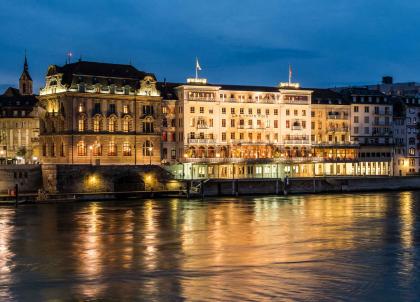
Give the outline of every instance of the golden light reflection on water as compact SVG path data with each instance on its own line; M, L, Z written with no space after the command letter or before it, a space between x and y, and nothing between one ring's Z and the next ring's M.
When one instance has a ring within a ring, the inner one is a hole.
M61 257L59 263L65 267L53 267L50 261L44 263L40 260L40 268L49 265L48 277L44 277L42 269L37 272L45 278L49 278L55 288L47 297L53 299L59 285L69 281L70 296L78 300L98 299L124 301L174 300L178 298L195 301L266 300L324 300L327 291L335 293L339 300L373 288L383 276L395 271L402 275L394 277L399 286L408 286L417 269L415 263L416 229L415 205L420 203L420 193L379 193L354 195L317 195L210 200L206 201L160 200L81 204L45 217L58 220L48 223L51 257ZM0 258L2 285L17 278L10 261L17 252L39 250L36 246L17 247L11 244L12 238L18 229L22 237L24 227L12 228L13 212L0 211L0 226L6 225L5 231L0 233ZM34 234L45 231L45 225L38 226L34 216L27 215L22 221L28 221ZM397 242L400 252L392 254L388 248ZM66 227L52 227L65 218L67 222ZM386 264L390 255L394 257L392 269ZM4 287L0 287L0 297L6 293Z
M13 226L13 222L15 215L15 209L8 209L0 211L0 283L4 289L0 291L0 300L6 301L6 299L11 297L11 293L9 289L8 285L12 283L12 279L13 277L12 272L14 265L12 260L14 256L13 251L11 247L11 241L14 230Z

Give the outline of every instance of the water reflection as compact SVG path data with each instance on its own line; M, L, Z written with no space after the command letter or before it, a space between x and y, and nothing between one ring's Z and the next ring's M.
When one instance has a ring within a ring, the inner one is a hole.
M349 195L318 195L211 200L206 202L177 200L74 204L22 207L18 209L0 208L0 300L124 300L157 301L196 300L204 301L221 300L255 301L273 300L382 300L414 299L420 292L415 286L419 278L418 244L420 237L417 217L420 207L420 196L417 192Z

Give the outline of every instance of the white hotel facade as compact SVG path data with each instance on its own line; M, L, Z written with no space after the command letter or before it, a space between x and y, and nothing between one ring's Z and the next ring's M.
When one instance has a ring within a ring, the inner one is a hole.
M358 142L350 141L351 127L345 127L345 133L339 137L345 137L345 142L335 140L330 142L327 135L324 142L318 138L316 144L312 141L315 137L311 126L321 116L313 112L316 106L322 106L329 116L334 115L337 105L333 100L323 100L322 104L312 104L313 89L300 89L298 84L281 84L276 87L225 85L208 84L205 79L189 79L185 84L161 83L160 89L163 98L164 124L162 135L162 152L163 162L171 165L171 170L176 177L190 179L225 178L271 178L352 175L388 175L392 173L389 159L377 158L360 161L358 157L360 147ZM338 148L346 155L332 157L331 154L337 154ZM346 122L351 123L349 114Z

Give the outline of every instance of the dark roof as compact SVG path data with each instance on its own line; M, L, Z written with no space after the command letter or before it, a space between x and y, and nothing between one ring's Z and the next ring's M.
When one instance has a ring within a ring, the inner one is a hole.
M146 76L150 76L156 79L153 74L144 72L137 69L131 65L106 63L82 61L77 61L79 62L67 64L63 66L52 65L48 68L47 76L51 76L55 74L63 73L62 84L67 85L83 82L83 83L94 84L99 83L107 85L111 84L120 85L138 86L138 82Z
M315 88L310 90L314 91L313 92L312 97L312 104L329 104L342 105L346 105L350 104L348 99L343 97L343 95L339 93L329 89L321 89Z
M178 99L175 89L177 87L183 85L183 84L178 83L158 82L157 84L157 88L160 92L161 93L161 97L165 100L174 100Z
M38 101L35 95L21 95L18 89L9 87L2 96L0 94L0 117L17 117L13 113L14 110L19 110L19 115L24 109L27 113L32 112Z

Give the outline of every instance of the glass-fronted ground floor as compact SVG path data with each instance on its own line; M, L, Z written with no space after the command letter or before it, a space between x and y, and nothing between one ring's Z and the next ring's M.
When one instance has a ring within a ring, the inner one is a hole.
M167 168L178 179L243 179L266 178L304 177L344 176L392 176L391 165L390 161L354 161L352 162L321 162L295 163L291 162L287 163L252 163L248 162L234 163L187 163L172 165Z

